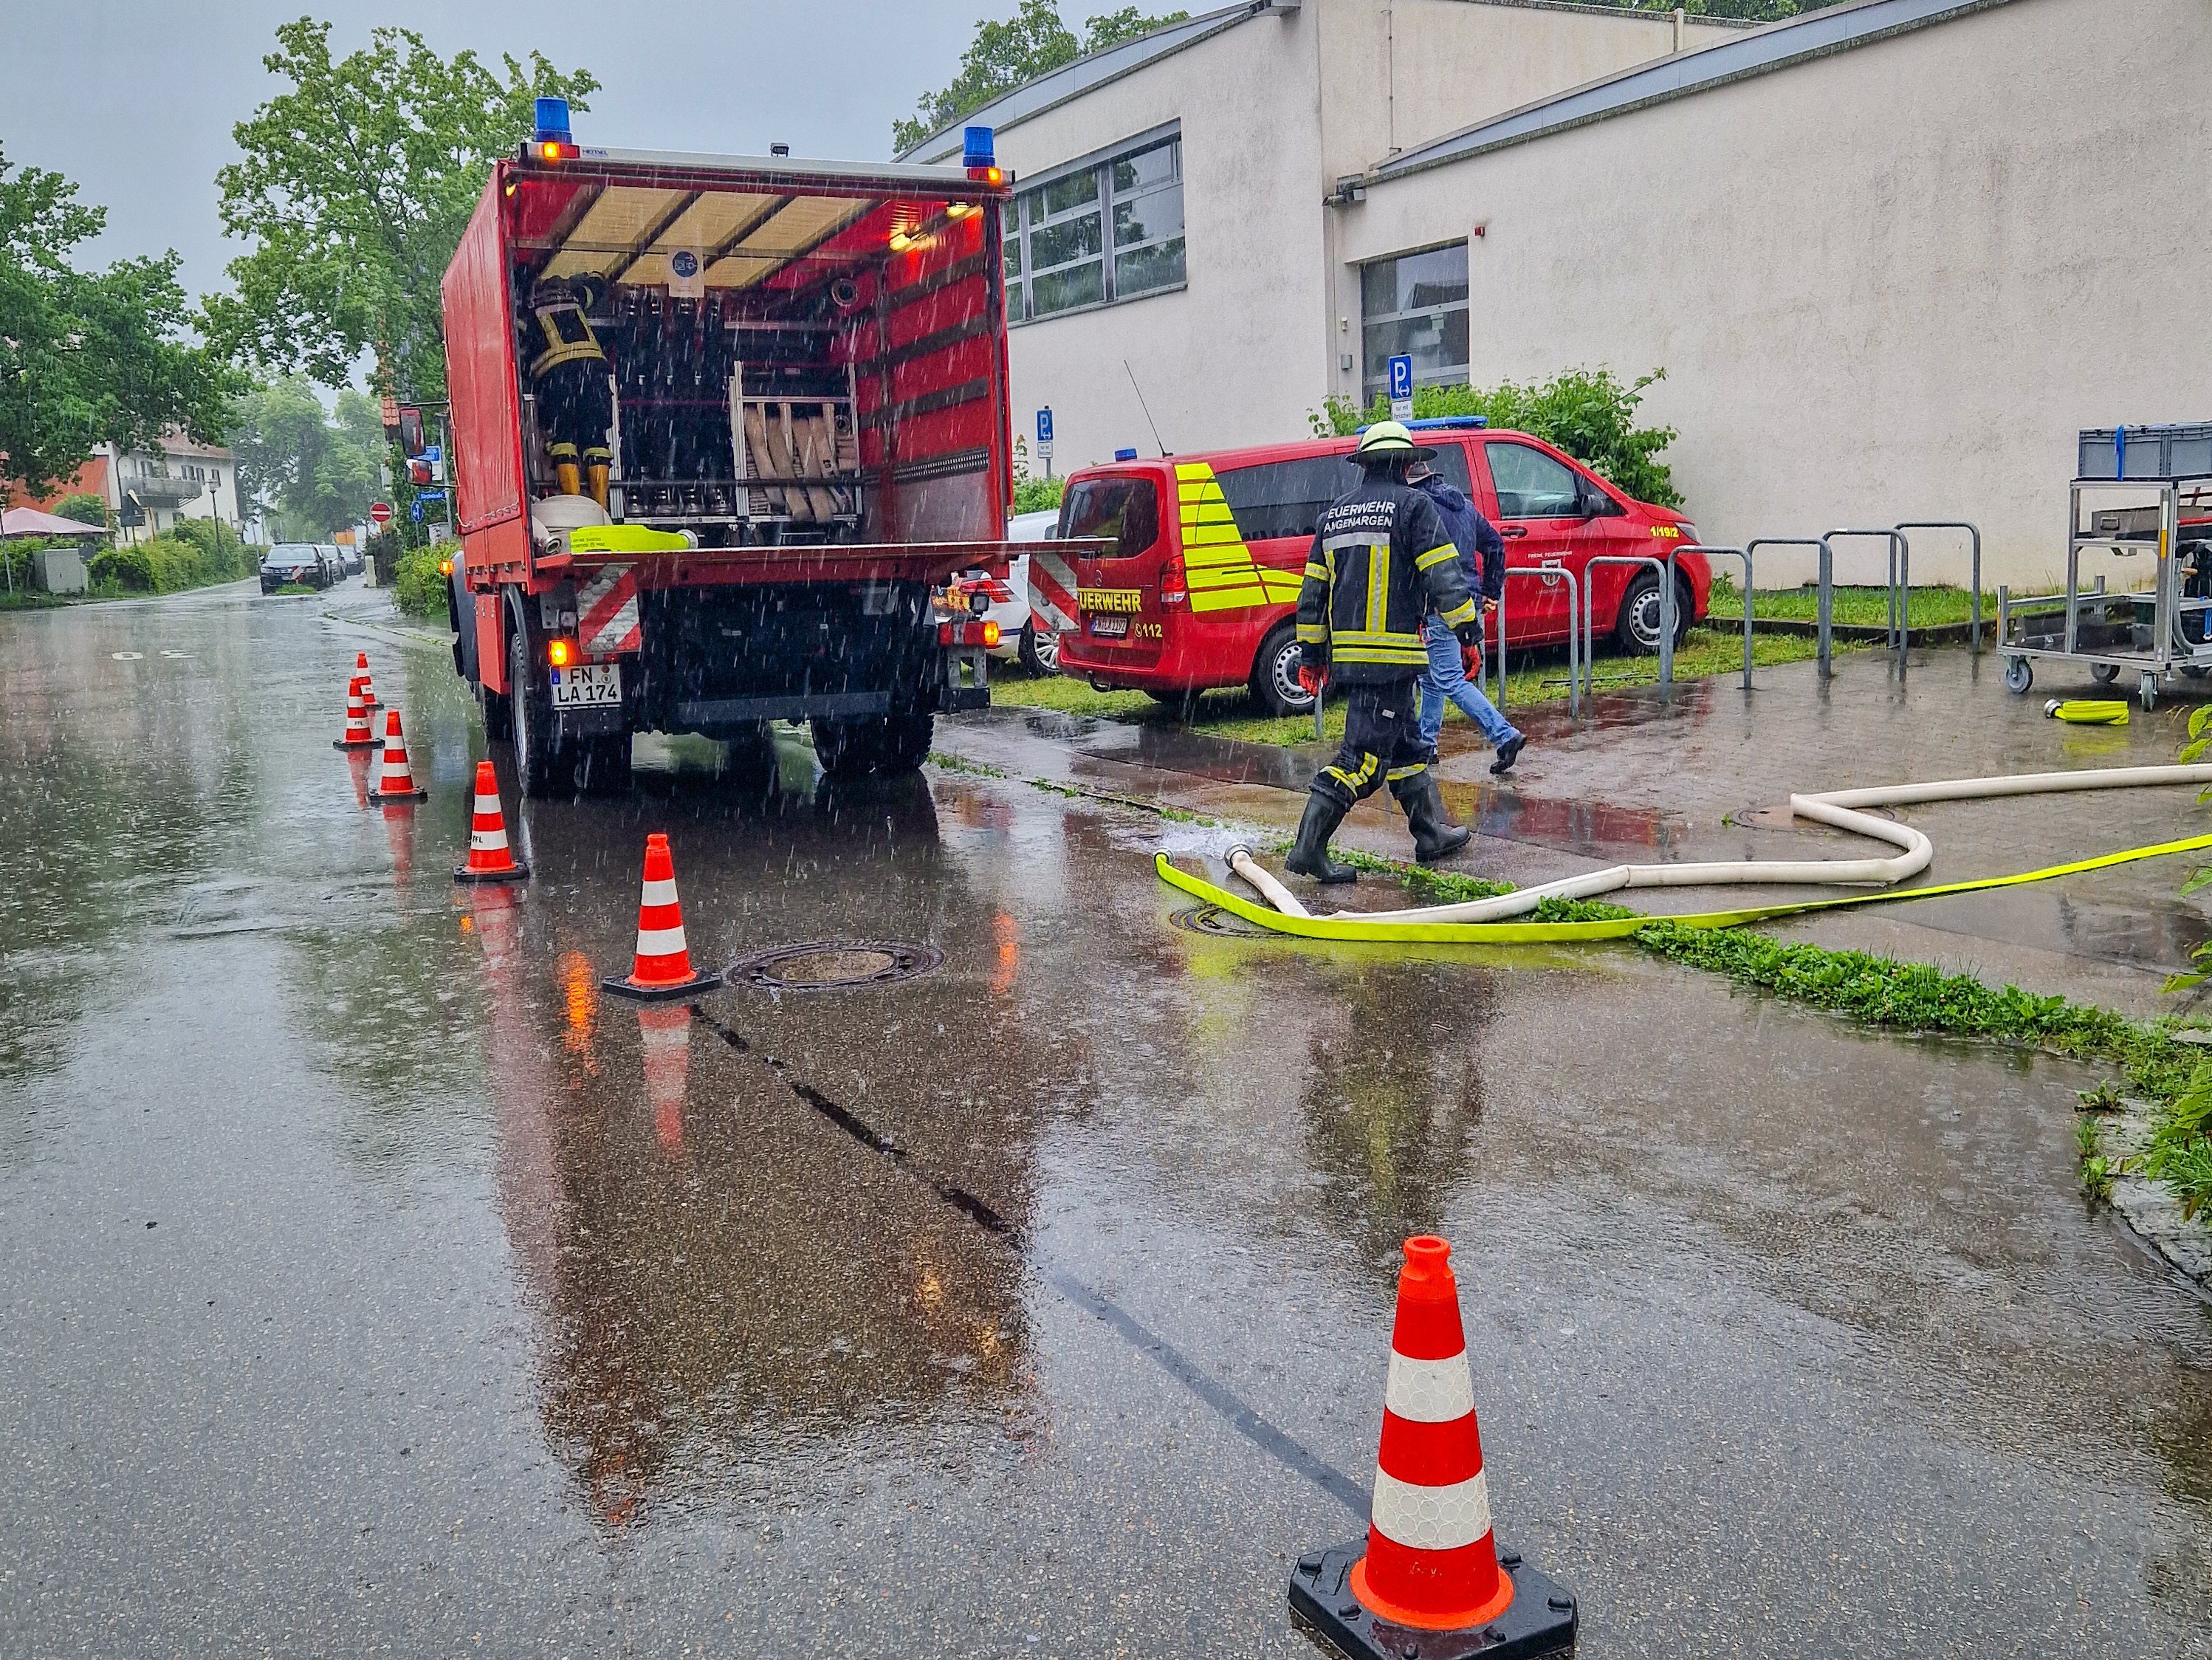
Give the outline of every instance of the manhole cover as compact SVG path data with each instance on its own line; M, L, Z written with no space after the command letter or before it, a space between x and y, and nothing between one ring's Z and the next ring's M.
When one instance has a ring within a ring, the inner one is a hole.
M1218 905L1202 903L1181 908L1170 914L1171 924L1185 931L1210 937L1244 939L1275 938L1267 931L1245 921Z
M823 940L781 946L751 954L733 964L727 971L728 982L776 990L813 991L884 985L931 972L942 964L943 954L932 946L892 942Z

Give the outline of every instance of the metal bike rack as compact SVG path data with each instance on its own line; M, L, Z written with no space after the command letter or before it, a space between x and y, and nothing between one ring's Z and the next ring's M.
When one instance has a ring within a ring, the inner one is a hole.
M1594 572L1601 566L1644 567L1655 571L1660 582L1659 684L1670 689L1673 680L1674 640L1676 620L1675 595L1668 564L1653 556L1598 556L1585 561L1584 572L1589 585L1590 603L1583 606L1583 623L1584 631L1583 660L1594 670ZM1594 677L1590 686L1595 696Z
M1957 530L1966 532L1971 538L1972 639L1970 654L1978 655L1982 650L1982 537L1978 526L1968 521L1907 521L1894 527L1899 534L1910 530Z
M1832 678L1833 550L1826 537L1808 538L1755 538L1746 545L1744 551L1748 556L1762 547L1808 547L1818 550L1817 658L1820 678Z
M1844 528L1829 531L1825 539L1830 542L1841 538L1881 538L1887 543L1888 568L1887 648L1894 651L1900 666L1905 665L1909 629L1909 543L1899 529L1870 530ZM1829 586L1832 604L1832 579Z
M1536 566L1506 567L1504 577L1534 577L1547 581L1563 581L1567 585L1570 709L1571 716L1579 719L1581 680L1577 659L1581 641L1581 588L1574 573L1556 563ZM1506 590L1502 588L1498 606L1498 695L1492 701L1501 713L1504 710L1506 613Z
M1743 568L1742 689L1751 690L1753 662L1753 554L1749 548L1722 547L1695 544L1672 549L1667 557L1669 587L1673 586L1674 562L1682 554L1693 552L1710 556L1724 556L1741 559Z

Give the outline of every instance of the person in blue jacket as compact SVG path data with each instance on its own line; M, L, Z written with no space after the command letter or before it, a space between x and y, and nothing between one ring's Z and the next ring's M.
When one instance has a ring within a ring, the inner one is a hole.
M1423 635L1430 665L1419 681L1419 737L1432 754L1437 746L1446 702L1455 702L1494 746L1498 755L1489 771L1501 777L1512 769L1527 741L1468 676L1462 648L1454 631L1432 615L1425 619ZM1466 495L1421 463L1407 473L1407 482L1429 497L1456 549L1468 588L1476 594L1486 617L1496 611L1505 579L1506 553L1500 533L1474 506Z

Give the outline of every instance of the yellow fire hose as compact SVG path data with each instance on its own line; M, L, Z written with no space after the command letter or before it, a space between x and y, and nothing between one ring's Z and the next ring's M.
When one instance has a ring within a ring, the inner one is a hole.
M1275 903L1261 905L1173 866L1164 854L1156 855L1156 872L1167 884L1269 931L1322 940L1500 946L1588 942L1626 938L1655 920L1694 927L1719 928L1824 910L2021 885L2157 857L2212 849L2212 834L2121 851L2038 870L1921 888L1665 917L1649 915L1585 922L1485 921L1461 920L1471 909L1533 906L1533 889L1496 900L1377 914L1350 913L1314 917L1242 847L1230 855L1237 873ZM1872 805L1871 797L1919 800L1978 799L2057 790L2212 783L2212 766L2175 766L1984 780L1793 798L1793 806L1816 801L1824 808L1841 796L1852 806ZM1547 888L1682 885L1662 874L1698 873L1725 883L1822 880L1807 873L1822 861L1739 861L1730 866L1621 866ZM1865 866L1881 861L1832 861L1826 879L1866 881ZM1908 836L1932 854L1925 838L1891 822L1883 838L1901 842ZM1818 815L1828 822L1842 815L1831 809ZM1913 862L1915 872L1928 861L1924 854Z

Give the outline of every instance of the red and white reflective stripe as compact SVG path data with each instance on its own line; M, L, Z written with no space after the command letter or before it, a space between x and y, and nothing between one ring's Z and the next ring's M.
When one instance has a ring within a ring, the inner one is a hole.
M1424 1487L1399 1481L1377 1466L1370 1516L1373 1528L1390 1541L1411 1549L1442 1551L1460 1548L1478 1542L1492 1531L1486 1474L1480 1470L1467 1480L1444 1487Z
M509 846L497 797L477 796L472 818L471 845L472 851L491 852L505 850Z
M1030 556L1028 578L1031 611L1053 632L1074 630L1078 626L1077 605L1074 596L1078 586L1073 573L1063 557L1054 554L1039 553Z
M642 882L635 954L640 959L683 956L689 952L674 879L647 879Z
M1474 1412L1470 1371L1464 1349L1443 1359L1416 1359L1392 1351L1386 1388L1386 1407L1395 1415L1412 1422L1447 1424Z
M639 602L633 566L625 564L604 567L579 593L577 601L579 637L585 651L596 653L636 650L641 642L639 619Z
M381 780L383 784L388 786L393 783L411 786L411 778L406 752L403 745L387 739L382 753Z

